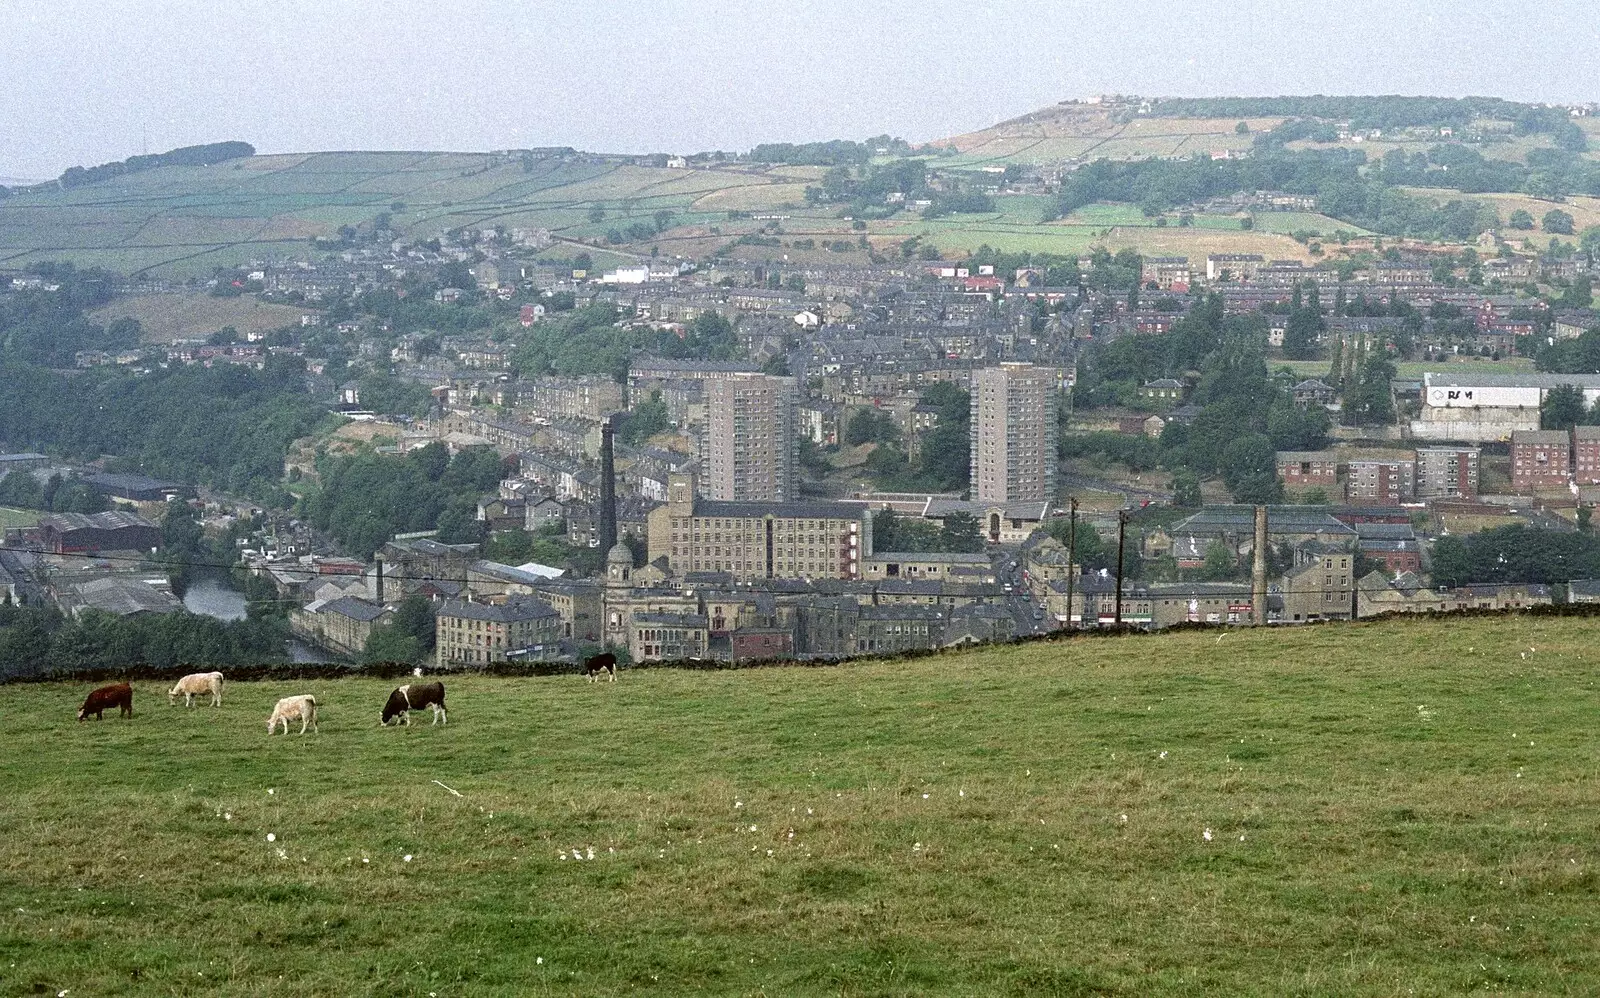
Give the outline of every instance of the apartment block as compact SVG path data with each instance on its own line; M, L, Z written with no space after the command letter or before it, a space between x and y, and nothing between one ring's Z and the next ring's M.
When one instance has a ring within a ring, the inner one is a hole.
M1511 442L1512 485L1515 492L1522 493L1542 489L1562 488L1568 485L1570 477L1570 436L1564 431L1527 430L1513 432Z
M703 439L704 484L708 498L736 502L782 502L794 498L796 385L794 378L746 374L706 382L707 416Z
M1060 377L1057 369L1022 363L1008 362L973 372L971 395L971 476L973 500L980 502L1054 501L1058 460L1056 443Z
M1346 488L1349 501L1354 504L1395 504L1412 501L1415 496L1415 458L1409 455L1402 456L1355 460L1349 462Z
M1478 494L1480 451L1474 447L1437 446L1417 448L1415 454L1416 476L1416 494L1419 499L1444 498L1475 498Z
M1573 432L1573 473L1575 482L1580 485L1589 485L1600 484L1600 426L1575 426Z

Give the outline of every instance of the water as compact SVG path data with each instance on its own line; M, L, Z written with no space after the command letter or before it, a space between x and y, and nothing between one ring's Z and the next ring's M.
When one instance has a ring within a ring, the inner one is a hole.
M246 618L247 602L242 594L228 587L217 579L202 577L193 582L185 594L182 604L192 613L209 616L224 621L240 620Z
M245 619L248 604L244 596L218 579L203 577L194 581L186 592L183 602L186 609L193 613L210 616L223 621L232 621ZM291 637L286 643L286 652L291 662L298 663L315 663L331 661L333 657L305 642Z

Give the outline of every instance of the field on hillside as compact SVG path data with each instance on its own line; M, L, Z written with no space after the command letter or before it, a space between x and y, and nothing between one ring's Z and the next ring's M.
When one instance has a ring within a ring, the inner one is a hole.
M169 709L157 683L138 683L134 719L74 722L83 683L0 688L0 994L410 995L825 994L1197 995L1591 994L1600 989L1597 918L1594 621L1506 618L1176 634L989 649L904 662L720 672L638 671L597 687L574 678L449 680L450 725L380 729L376 715L391 684L367 680L230 685L223 709ZM325 705L319 735L267 737L263 722L276 696L304 690Z
M314 309L265 303L251 295L227 298L201 293L176 293L136 296L117 299L90 314L89 319L99 323L109 323L121 317L130 317L140 321L145 342L166 343L175 339L204 337L231 325L240 334L263 333L299 323L301 316Z
M305 257L311 236L333 237L341 225L368 225L380 213L392 213L392 227L407 237L423 238L456 228L486 226L546 228L559 237L602 237L611 228L651 220L658 210L674 211L680 225L725 218L728 209L771 209L802 196L804 182L817 171L739 166L678 170L594 162L536 161L525 167L517 158L494 154L372 152L256 156L205 167L162 167L72 189L14 196L0 203L0 266L15 267L43 259L72 259L84 265L102 265L122 273L180 277L209 273L213 268L271 256ZM591 222L589 212L598 206L605 218Z

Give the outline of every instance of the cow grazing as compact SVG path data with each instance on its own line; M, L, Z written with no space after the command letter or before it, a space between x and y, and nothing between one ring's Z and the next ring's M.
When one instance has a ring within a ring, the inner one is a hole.
M391 693L382 712L381 724L388 725L392 721L409 726L409 712L429 708L433 710L433 724L448 723L445 705L445 689L441 682L404 684Z
M268 735L274 733L279 723L282 723L284 735L288 734L290 720L298 719L301 723L300 734L305 734L308 724L313 731L318 731L317 720L317 705L313 695L297 695L279 699L267 723Z
M221 707L224 679L223 673L219 672L189 674L181 678L169 692L169 705L175 705L178 695L184 696L186 707L193 707L194 697L198 695L209 695L214 707Z
M587 680L591 682L597 682L603 674L608 677L609 682L615 682L617 661L614 654L606 652L588 658L583 664L583 672Z
M120 716L129 718L133 716L132 702L133 690L127 682L106 686L96 689L89 694L77 715L80 722L86 719L90 714L94 714L97 720L102 720L104 710L114 707L119 708Z

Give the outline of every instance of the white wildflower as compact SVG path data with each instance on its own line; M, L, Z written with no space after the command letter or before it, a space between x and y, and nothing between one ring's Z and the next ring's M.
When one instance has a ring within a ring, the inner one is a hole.
M1119 817L1121 823L1126 824L1128 821L1128 815L1125 813L1121 813Z
M1163 760L1167 758L1168 752L1164 750L1159 753L1158 758Z
M536 958L536 964L543 965L544 961L542 956Z
M744 806L742 801L736 800L734 805L736 809Z
M402 861L408 863L412 861L413 857L411 854L405 854Z
M231 813L224 813L224 821L230 821L234 818Z
M1202 833L1204 841L1210 842L1213 838L1213 831L1209 828L1205 828Z
M757 825L753 824L749 826L749 832L753 832L757 831Z
M595 859L595 853L593 847L588 847L586 851L586 858L590 860Z
M266 836L266 840L269 844L276 841L276 837L275 833L271 833L269 832Z
M929 799L930 795L927 793L923 793L922 796L923 799Z

